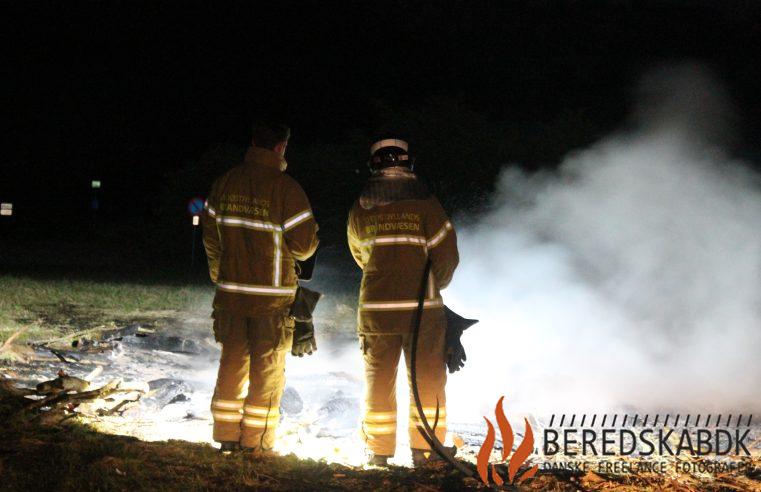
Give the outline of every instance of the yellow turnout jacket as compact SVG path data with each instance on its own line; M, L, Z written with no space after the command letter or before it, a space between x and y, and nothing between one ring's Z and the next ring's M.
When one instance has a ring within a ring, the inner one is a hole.
M426 289L424 305L425 310L441 311L443 307L440 291L449 284L459 260L455 231L436 197L430 196L425 199L408 199L366 208L357 200L350 213L348 224L348 242L353 257L363 272L359 304L359 332L369 334L409 332L418 301L424 267L429 256L432 263L431 272Z
M297 285L295 261L308 259L318 247L317 226L307 197L300 185L284 172L287 165L283 157L274 151L251 146L246 153L244 163L232 169L216 180L208 197L203 217L203 239L209 263L210 277L217 287L213 305L214 311L252 317L270 314L288 309L293 301Z

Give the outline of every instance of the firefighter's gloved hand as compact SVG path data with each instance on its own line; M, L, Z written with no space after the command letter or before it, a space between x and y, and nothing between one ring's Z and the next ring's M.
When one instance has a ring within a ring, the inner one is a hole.
M299 285L297 289L293 303L290 310L290 314L297 322L302 321L312 321L312 316L318 302L322 296L322 294Z
M297 321L295 322L294 333L292 351L292 355L302 357L305 355L310 355L317 350L313 321Z
M464 367L466 359L467 359L465 350L460 341L458 336L454 341L447 343L446 358L446 363L449 373L451 374L458 371Z
M445 360L449 373L453 373L463 368L466 360L466 353L460 339L464 331L469 327L478 322L479 320L467 319L455 313L445 306L446 326L446 341Z
M296 293L293 305L291 307L290 314L295 320L292 355L301 357L305 354L310 355L317 350L312 314L322 294L303 287L299 286Z

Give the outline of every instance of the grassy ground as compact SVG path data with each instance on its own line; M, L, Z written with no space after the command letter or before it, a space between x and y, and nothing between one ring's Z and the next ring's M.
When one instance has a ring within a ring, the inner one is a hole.
M20 276L2 275L0 279L0 345L20 330L25 330L16 338L16 343L41 341L80 331L105 329L140 321L153 320L208 311L213 290L200 284L185 286L89 280L43 280Z
M27 425L5 426L0 430L0 473L3 490L236 490L460 490L467 487L460 476L449 472L404 469L386 470L363 470L308 460L300 460L292 456L261 459L242 454L224 456L209 445L188 443L183 441L145 442L129 437L101 434L77 423L60 428L49 428Z
M0 399L0 482L0 490L361 490L408 491L485 489L477 480L464 477L446 468L414 470L403 468L366 470L299 459L292 456L262 459L240 454L225 457L208 445L181 441L145 442L134 438L97 432L83 421L71 420L64 427L47 427L20 411L20 404ZM25 329L12 344L17 347L87 330L94 332L137 322L157 326L175 319L208 315L212 290L205 280L181 281L135 273L115 279L69 272L64 275L55 275L46 269L44 273L0 275L0 346L11 336ZM727 476L708 482L661 476L602 477L592 474L583 475L541 473L524 484L526 490L673 490L686 491L709 490L758 490L760 462L756 458L752 476ZM344 289L337 288L341 272L325 268L324 279L309 286L330 293L320 304L325 313L321 322L327 331L353 330L356 285L344 280ZM0 357L14 357L14 350L4 350ZM149 283L138 278L154 278Z
M68 491L81 490L165 490L169 491L222 490L311 490L423 491L488 490L475 478L467 478L448 467L412 469L394 467L387 469L361 469L287 456L268 458L257 458L241 453L224 456L207 444L196 444L183 441L145 442L134 438L100 433L75 421L63 427L51 428L33 424L14 422L7 405L0 405L0 418L13 424L0 427L0 489L9 491L44 490ZM594 473L541 473L517 487L506 487L501 490L564 491L677 491L681 492L759 490L759 468L761 461L756 457L754 471L744 475L723 474L711 480L698 480L694 477L641 474L602 477Z
M249 490L359 490L460 490L467 486L460 476L446 471L412 471L402 468L387 470L365 470L295 458L291 456L257 460L245 455L223 456L212 446L181 441L145 442L129 437L100 433L83 422L71 420L64 427L48 427L24 417L18 405L0 402L0 418L7 424L0 427L0 474L3 490ZM124 325L135 320L141 322L208 314L212 289L201 282L186 284L171 281L146 284L127 280L95 280L69 275L63 280L43 276L18 274L0 276L0 344L23 327L27 330L12 343L16 347L87 330L95 331ZM327 300L333 310L345 300L343 294ZM346 323L335 321L330 331ZM468 486L478 486L474 480Z

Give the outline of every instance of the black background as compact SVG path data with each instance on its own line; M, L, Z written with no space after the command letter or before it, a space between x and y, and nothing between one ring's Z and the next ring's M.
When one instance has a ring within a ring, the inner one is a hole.
M2 223L3 240L34 236L83 237L82 231L129 229L130 236L115 235L114 245L147 229L171 253L179 230L188 235L183 208L190 197L204 193L214 176L234 163L248 142L251 121L264 115L287 122L294 128L288 156L290 171L310 193L325 233L340 237L347 208L361 187L366 148L373 133L392 122L406 126L418 154L419 169L431 179L448 209L466 209L487 194L501 165L514 162L530 170L554 166L565 153L619 127L625 120L637 76L652 66L689 59L706 64L722 77L740 113L738 152L757 157L761 135L761 7L758 1L612 1L288 2L3 2L2 7L4 154L0 159L0 201L14 201L17 212L14 227ZM103 180L98 216L90 212L92 178Z

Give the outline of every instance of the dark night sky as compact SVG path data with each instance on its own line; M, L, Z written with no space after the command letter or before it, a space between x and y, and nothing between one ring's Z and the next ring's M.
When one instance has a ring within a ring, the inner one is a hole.
M274 113L294 126L293 146L335 140L352 131L371 132L376 123L371 109L379 103L412 109L431 96L446 96L462 101L493 120L546 121L566 110L583 110L611 130L626 114L631 85L643 69L665 60L696 59L714 66L726 82L742 113L745 142L755 143L761 135L761 6L760 2L672 1L616 1L448 2L247 2L230 6L220 2L2 2L5 27L3 72L6 124L1 192L43 193L63 198L96 173L133 190L155 192L167 171L181 167L219 141L245 142L251 120L257 113Z

